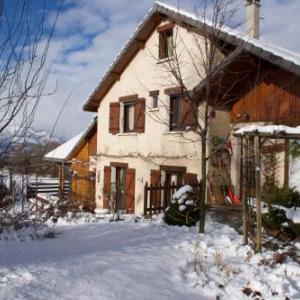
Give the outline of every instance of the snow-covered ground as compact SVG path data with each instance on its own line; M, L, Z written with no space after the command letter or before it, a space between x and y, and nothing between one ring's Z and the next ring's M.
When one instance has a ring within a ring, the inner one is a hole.
M153 222L140 220L137 224L130 218L125 221L110 223L106 220L94 222L86 222L81 218L76 224L60 221L56 228L59 233L56 238L22 242L18 241L0 241L0 299L128 299L132 300L137 299L216 299L217 294L221 299L251 299L243 293L243 289L249 287L248 291L259 292L264 299L300 299L300 266L289 260L285 263L272 266L260 265L262 257L271 257L273 253L269 252L256 256L249 247L240 246L241 237L230 227L208 221L205 236L200 239L196 228L166 226L159 218Z
M300 158L294 158L296 159L291 158L290 166L289 171L289 183L290 187L294 187L296 190L300 192Z

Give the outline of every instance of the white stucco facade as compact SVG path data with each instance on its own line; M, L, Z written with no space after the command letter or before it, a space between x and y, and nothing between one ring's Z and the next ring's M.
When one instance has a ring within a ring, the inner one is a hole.
M197 134L190 132L181 133L169 131L169 96L163 92L167 88L179 86L168 70L168 62L158 61L158 47L159 35L155 29L143 48L139 51L121 75L120 80L115 83L100 103L98 111L98 134L97 157L97 174L98 178L96 188L96 204L100 209L103 205L103 187L104 183L103 172L105 166L109 166L111 162L118 162L127 163L129 168L135 169L135 213L143 214L143 193L145 183L150 181L150 170L159 170L161 165L180 166L186 167L187 172L197 174L200 180L201 164L200 160L201 154L201 145ZM120 97L138 93L138 97L146 99L145 133L120 133L115 135L109 134L109 106L111 102L117 102ZM193 66L191 54L197 51L195 41L195 35L183 27L175 26L174 33L177 37L175 42L182 66L183 76L187 85L192 88L202 79ZM152 98L148 95L151 90L159 90L159 104L157 109L151 109Z

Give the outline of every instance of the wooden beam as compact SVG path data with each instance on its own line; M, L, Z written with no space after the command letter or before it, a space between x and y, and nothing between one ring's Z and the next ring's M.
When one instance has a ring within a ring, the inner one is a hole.
M288 188L289 186L289 140L285 140L284 143L284 188Z
M174 87L167 88L164 90L164 94L169 95L181 94L183 90L182 87L178 86L176 86Z
M136 45L137 45L139 49L144 49L145 47L145 41L139 39L135 39L134 41Z
M248 227L249 222L248 209L247 196L246 192L247 186L247 177L246 179L247 173L247 148L246 139L242 137L241 142L241 147L242 167L242 175L241 173L242 179L242 193L243 213L243 243L244 245L248 244Z
M233 135L237 137L247 136L252 137L257 136L265 138L276 139L276 138L281 139L300 139L300 134L291 134L276 132L273 134L269 133L257 132L245 132L242 134L234 133Z
M114 80L119 81L121 76L120 74L115 72L111 72L110 75Z
M139 96L137 95L139 94L130 94L132 95L128 95L119 97L119 102L124 102L137 100Z
M261 253L262 249L262 225L261 204L261 171L260 150L260 137L255 135L254 140L255 162L255 179L256 201L256 251Z
M162 25L157 28L157 31L158 33L163 32L168 30L173 29L173 28L175 25L175 23L168 23L163 25Z

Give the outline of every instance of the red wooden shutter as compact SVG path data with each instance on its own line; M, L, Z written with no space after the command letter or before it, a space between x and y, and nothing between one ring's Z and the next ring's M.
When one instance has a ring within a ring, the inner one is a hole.
M185 173L183 176L184 185L185 184L196 184L198 182L197 179L197 174L189 173Z
M120 103L118 102L113 102L115 103L110 103L109 122L109 132L113 134L115 134L119 133L119 129L120 111Z
M181 102L181 113L182 111L181 118L181 122L182 128L187 129L194 129L196 125L196 122L194 113L194 109L190 100L186 99L182 99Z
M150 196L150 205L151 207L154 206L158 208L162 206L161 203L161 193L160 189L154 191L152 190L151 189ZM161 184L161 171L159 170L151 170L150 175L150 183L152 187L159 187Z
M105 166L104 169L104 180L103 197L103 208L109 209L110 192L111 180L111 167L107 166Z
M134 213L135 203L135 169L127 169L126 172L126 182L125 187L126 185L125 194L125 202L126 212L129 213Z
M138 99L135 105L135 131L139 133L143 133L145 130L145 99L143 98L139 98L141 99Z

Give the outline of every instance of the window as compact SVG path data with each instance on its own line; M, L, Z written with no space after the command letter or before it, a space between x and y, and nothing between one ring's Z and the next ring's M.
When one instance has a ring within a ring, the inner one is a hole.
M159 33L160 36L159 41L159 59L163 59L172 57L173 55L173 50L174 46L173 41L173 28L169 29L168 29Z
M152 96L152 109L157 109L158 107L158 95L154 95L156 96Z
M145 130L145 98L138 98L138 95L132 95L128 96L124 96L119 98L119 102L114 102L110 103L109 118L109 133L113 134L126 133L130 133L134 132L139 133L143 133Z
M151 109L157 109L158 107L159 95L159 91L157 90L155 91L150 91L149 95L150 95L152 103L151 101Z
M179 96L181 95L174 95L170 96L170 130L173 131L182 129L181 119L181 107L182 97Z
M124 130L124 132L132 132L134 131L135 113L135 102L125 102L124 105L124 119L123 117L124 122L123 126Z

